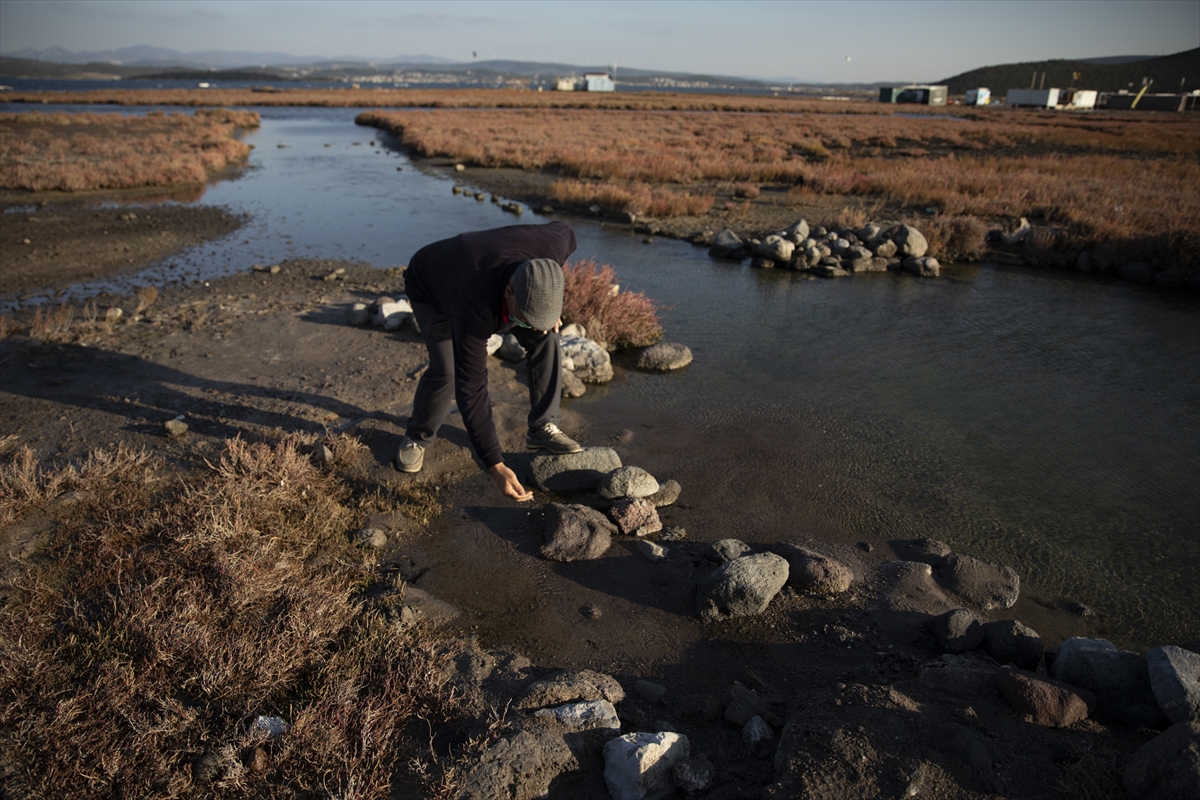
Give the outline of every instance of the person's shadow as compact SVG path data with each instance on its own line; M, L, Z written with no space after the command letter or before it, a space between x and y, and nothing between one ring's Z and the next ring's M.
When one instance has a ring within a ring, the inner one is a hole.
M103 412L128 419L127 432L157 433L165 422L183 414L190 428L199 433L226 438L243 431L238 422L285 430L320 432L331 429L344 429L369 418L403 426L407 418L379 411L372 411L309 389L284 389L225 379L204 378L128 354L78 345L45 345L25 351L21 345L12 343L0 350L0 392ZM333 418L338 425L325 424Z

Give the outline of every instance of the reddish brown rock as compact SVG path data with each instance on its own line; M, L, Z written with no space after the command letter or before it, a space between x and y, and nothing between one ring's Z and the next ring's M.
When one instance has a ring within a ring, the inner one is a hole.
M1004 668L998 671L995 678L996 687L1009 704L1019 713L1028 715L1038 724L1049 727L1065 727L1087 718L1097 705L1094 693L1027 670Z
M655 507L652 502L644 498L625 498L616 501L609 511L609 517L617 527L620 533L627 535L644 536L662 530L662 525Z

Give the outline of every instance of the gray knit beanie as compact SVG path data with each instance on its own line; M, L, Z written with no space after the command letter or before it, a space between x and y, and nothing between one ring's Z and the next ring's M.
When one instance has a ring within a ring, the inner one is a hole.
M562 313L564 289L564 276L562 268L556 261L549 259L532 259L521 264L511 278L511 282L518 306L528 324L538 330L550 331L558 322Z

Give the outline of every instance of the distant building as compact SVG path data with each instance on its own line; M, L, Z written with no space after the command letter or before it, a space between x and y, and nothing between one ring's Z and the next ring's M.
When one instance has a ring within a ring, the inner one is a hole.
M946 105L948 93L948 87L944 85L908 85L893 87L880 87L879 103L907 103L934 106L942 106Z
M583 79L583 90L591 92L610 92L615 91L615 84L611 77L606 73L585 73Z
M975 88L967 91L965 95L964 104L968 106L979 106L988 105L990 101L990 90L987 88Z
M576 80L573 78L559 78L556 83L556 91L575 91L576 85Z
M1059 109L1091 109L1095 107L1099 92L1093 90L1048 88L1050 89L1009 89L1006 98L1006 104L1015 107L1029 107Z

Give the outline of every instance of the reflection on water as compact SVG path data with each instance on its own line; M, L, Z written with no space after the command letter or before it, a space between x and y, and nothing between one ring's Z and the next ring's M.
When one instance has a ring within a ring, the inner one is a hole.
M664 314L669 340L687 343L696 355L692 367L671 376L628 374L615 391L591 391L574 406L583 409L632 397L654 412L748 447L680 455L680 460L717 463L741 484L811 497L797 526L853 537L929 536L946 540L958 550L1016 566L1027 592L1048 599L1069 597L1097 608L1113 638L1141 646L1200 638L1200 302L1190 294L1063 273L976 266L949 267L938 281L886 274L807 282L795 274L711 261L700 248L664 239L648 247L622 229L579 223L579 255L614 264L623 283L673 308ZM423 243L464 231L517 222L495 205L451 194L452 177L424 173L386 144L383 134L353 125L354 109L262 109L263 127L246 137L255 147L244 177L211 186L201 201L251 215L250 224L220 242L203 245L136 278L136 283L193 281L294 257L360 259L385 268L403 262ZM542 221L528 211L520 221Z

